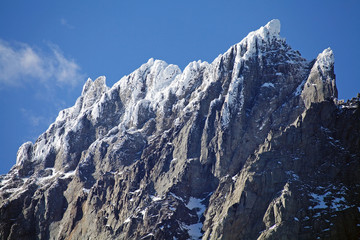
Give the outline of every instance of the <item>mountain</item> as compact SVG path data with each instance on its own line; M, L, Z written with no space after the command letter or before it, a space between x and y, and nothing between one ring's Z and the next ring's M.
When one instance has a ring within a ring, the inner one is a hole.
M9 173L0 177L0 239L201 239L302 239L358 239L360 235L360 124L359 97L346 102L337 100L333 51L327 48L313 61L306 60L280 37L280 21L273 20L231 47L212 62L192 62L182 71L175 65L152 59L130 74L121 78L111 89L105 85L105 77L87 81L80 96L73 107L61 111L56 120L34 143L24 143L18 150L16 164Z

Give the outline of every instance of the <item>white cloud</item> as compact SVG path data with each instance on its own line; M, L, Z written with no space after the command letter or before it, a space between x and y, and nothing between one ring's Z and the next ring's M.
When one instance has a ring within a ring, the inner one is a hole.
M61 18L60 21L61 25L62 25L70 29L74 29L75 27L73 25L69 24L67 20L65 18Z
M48 122L45 118L45 117L34 114L32 111L24 108L21 108L20 110L23 116L28 122L31 126L36 127L37 127L44 124L44 122L48 123Z
M73 86L82 81L84 77L80 72L80 68L74 60L66 58L58 47L54 45L49 45L50 53L47 54L24 43L17 43L16 45L12 45L7 42L0 39L0 85L6 85L19 86L27 82L36 80L46 84L50 81L54 81L59 85L71 85Z

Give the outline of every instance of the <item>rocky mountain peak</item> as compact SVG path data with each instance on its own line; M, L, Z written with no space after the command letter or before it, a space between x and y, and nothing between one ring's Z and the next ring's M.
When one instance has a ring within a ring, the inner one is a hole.
M281 27L280 20L276 19L272 19L274 20L269 21L266 25L261 27L257 30L250 33L248 35L246 38L250 38L256 36L261 38L265 41L269 42L274 39L280 39L280 31Z
M199 61L189 63L182 72L179 67L160 60L150 59L133 72L123 77L110 88L106 86L105 77L87 81L80 96L73 107L62 110L54 123L33 143L29 142L22 145L18 152L16 165L5 175L0 177L0 235L2 239L240 239L278 239L282 237L293 239L325 238L334 239L347 236L349 240L360 236L357 224L360 219L358 194L360 194L359 163L360 116L358 99L338 105L334 69L334 56L329 48L312 61L307 61L280 37L280 21L273 20L234 45L210 63Z
M331 71L334 66L334 55L332 50L330 47L326 49L321 53L317 56L315 64L316 67L320 68L323 73L328 72L326 71Z
M94 95L99 95L103 93L103 92L107 90L106 83L106 77L104 76L100 76L94 81L92 81L89 77L88 79L84 85L83 87L82 94L80 95L84 96L89 93L91 93Z
M336 86L335 76L334 71L334 56L332 50L329 47L319 54L315 61L314 65L312 66L310 74L305 83L304 88L302 94L303 99L307 108L310 107L311 103L324 101L325 100L333 99L338 97L338 92Z
M272 20L266 24L264 28L266 28L268 31L270 36L278 37L279 36L281 27L280 20L276 19L274 19Z
M286 41L280 37L280 22L277 18L269 22L264 26L260 27L258 30L251 32L241 41L235 46L241 50L241 58L248 59L264 51L270 50L270 48L275 46L274 42L278 41L284 43ZM279 46L276 47L279 48Z

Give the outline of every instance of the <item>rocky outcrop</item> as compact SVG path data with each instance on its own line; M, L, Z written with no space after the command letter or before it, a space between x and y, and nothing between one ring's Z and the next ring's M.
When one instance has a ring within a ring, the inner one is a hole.
M212 226L206 233L205 238L216 239L323 239L356 239L359 235L359 230L357 224L360 215L358 210L359 202L355 196L359 193L359 178L357 172L359 168L359 141L359 121L360 113L358 109L346 110L340 109L332 102L325 101L320 103L313 104L293 124L281 131L271 132L265 140L247 161L243 169L236 175L224 182L211 198L205 224ZM216 207L219 203L222 207L221 211Z
M73 107L61 111L55 122L34 143L28 142L19 148L16 164L9 173L0 177L0 239L310 239L355 239L360 237L359 186L360 154L359 98L346 103L336 101L337 91L335 82L333 52L328 48L313 61L307 61L280 37L280 21L274 20L252 33L210 63L200 61L191 63L182 71L176 66L152 59L110 88L105 85L105 77L87 81L80 96Z
M320 102L326 100L330 100L338 97L337 89L335 84L334 65L334 58L332 50L329 48L323 51L317 58L312 68L309 76L307 80L304 85L304 88L302 92L302 97L305 104L308 109L313 102Z

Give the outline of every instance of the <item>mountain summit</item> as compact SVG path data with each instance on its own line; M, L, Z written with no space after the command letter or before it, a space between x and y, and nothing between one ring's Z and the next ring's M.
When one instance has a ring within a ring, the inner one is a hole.
M130 74L122 78L109 89L105 77L87 81L80 96L73 107L61 111L56 120L34 143L26 142L19 148L16 164L9 173L0 177L0 239L315 239L355 239L360 237L360 174L360 124L359 97L345 103L338 101L334 70L334 57L331 49L325 49L315 60L309 61L303 58L298 51L293 50L280 35L280 20L272 20L217 57L212 63L198 61L190 63L182 72L176 65L152 59Z

